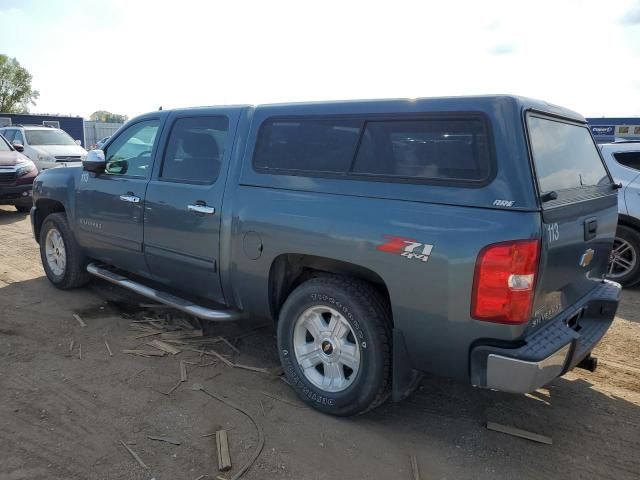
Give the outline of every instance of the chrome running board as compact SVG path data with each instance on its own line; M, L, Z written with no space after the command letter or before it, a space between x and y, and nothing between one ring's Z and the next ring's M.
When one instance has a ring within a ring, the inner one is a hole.
M141 295L187 313L201 319L221 322L234 321L244 317L243 313L232 310L216 310L205 307L163 291L157 290L132 280L124 276L109 270L94 263L87 265L87 270L90 274L137 293Z

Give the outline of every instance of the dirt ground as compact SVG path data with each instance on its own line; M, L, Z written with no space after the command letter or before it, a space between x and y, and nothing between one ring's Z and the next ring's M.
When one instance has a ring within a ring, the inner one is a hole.
M228 429L233 470L222 475L229 479L252 454L259 437L249 419L191 386L196 383L248 410L264 429L267 444L245 479L412 479L410 456L415 454L423 479L607 478L612 479L640 478L640 289L625 290L616 322L594 354L601 360L597 373L575 371L530 395L514 395L480 390L433 377L426 378L417 392L400 404L389 403L364 416L341 420L304 408L281 378L228 367L221 362L207 367L189 366L188 380L166 396L179 379L179 360L198 360L198 353L188 352L157 358L136 357L121 353L146 341L132 338L139 333L130 330L130 316L144 300L97 280L81 290L62 292L52 287L43 275L36 243L32 239L28 217L0 206L0 479L157 479L193 480L205 474L212 479L217 475L215 437L203 436L222 428ZM238 340L239 355L221 344L220 351L239 363L268 368L278 366L273 327L267 325ZM553 437L552 447L486 430L487 419ZM214 327L211 333L233 339L262 323L256 320ZM180 441L180 446L148 439L147 435L171 437ZM126 442L150 468L142 468L120 442ZM88 326L82 328L72 314L79 313ZM104 340L108 341L114 357L108 355Z

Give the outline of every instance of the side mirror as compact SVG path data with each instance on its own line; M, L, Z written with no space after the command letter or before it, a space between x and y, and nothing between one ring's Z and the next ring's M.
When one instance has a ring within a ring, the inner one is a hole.
M92 150L87 153L86 158L82 162L83 168L84 170L96 173L100 173L104 172L106 164L104 152L101 150Z
M19 152L23 152L24 150L24 145L18 142L15 142L11 144L15 150Z
M81 146L82 143L81 140L77 139L76 138L75 143L79 146Z

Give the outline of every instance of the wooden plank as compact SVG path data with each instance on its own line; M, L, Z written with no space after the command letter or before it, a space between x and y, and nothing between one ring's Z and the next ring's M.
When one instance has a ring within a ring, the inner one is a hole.
M421 480L421 479L417 458L415 455L411 455L410 457L412 469L413 476L414 480Z
M120 442L129 452L140 465L144 468L148 470L149 468L133 450L122 441L120 439Z
M232 468L228 443L227 430L220 430L216 432L216 439L218 462L218 470L222 472L226 472Z
M182 382L186 382L187 380L187 369L186 364L184 361L180 361L180 381Z
M152 439L150 440L160 441L168 443L175 445L181 445L181 443L179 440L169 437L147 435L147 438Z
M552 438L539 434L531 432L514 427L504 425L489 421L486 425L487 429L514 436L545 444L552 445Z
M122 353L134 355L147 356L157 356L161 357L166 355L166 353L162 351L142 350L122 350Z
M108 343L106 339L104 340L105 344L105 345L110 357L114 356L113 355L113 354Z
M73 314L73 317L77 320L81 327L85 327L87 326L86 324L81 317L77 314Z
M158 349L166 352L170 354L175 355L181 352L179 349L160 340L155 339L148 343L146 344L152 346Z

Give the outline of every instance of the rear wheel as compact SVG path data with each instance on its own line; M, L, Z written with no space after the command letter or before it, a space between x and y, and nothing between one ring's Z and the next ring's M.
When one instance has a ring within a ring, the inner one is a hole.
M607 276L610 279L620 283L626 287L634 285L640 281L640 234L635 230L624 225L619 225L616 234L612 251L610 256Z
M87 283L91 276L86 272L87 260L76 241L68 225L66 217L63 213L56 213L49 215L44 221L40 233L40 248L41 258L46 275L53 285L62 289L68 289L78 287Z
M388 398L391 376L391 321L385 301L380 293L367 283L351 278L327 276L315 278L304 283L294 290L287 299L280 314L278 326L278 341L280 357L289 382L303 401L321 411L342 416L359 414L375 407Z

